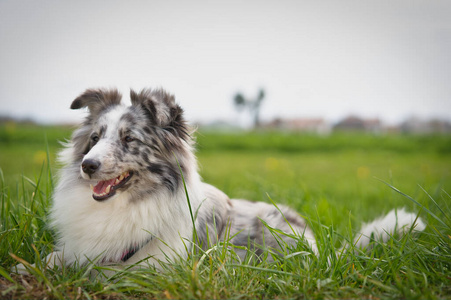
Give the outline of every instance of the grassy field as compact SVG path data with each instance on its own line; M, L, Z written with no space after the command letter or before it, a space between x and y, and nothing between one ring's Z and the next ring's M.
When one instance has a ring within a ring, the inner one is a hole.
M309 220L316 232L321 254L318 258L305 251L301 243L288 256L277 258L275 263L246 264L237 262L225 243L219 244L209 252L193 256L187 261L169 265L165 274L156 274L153 270L125 272L108 282L92 282L86 275L92 266L79 269L51 270L36 269L33 276L10 276L8 269L18 262L13 257L19 257L33 263L51 251L53 236L45 226L53 183L52 177L57 168L55 161L59 141L70 138L71 128L26 126L12 123L0 125L0 167L2 171L0 226L0 297L9 298L180 298L242 298L246 299L265 298L451 298L451 196L451 136L420 136L398 135L377 136L355 133L339 133L328 136L303 135L290 133L254 133L224 134L201 132L197 133L200 170L204 180L218 187L232 197L287 204L296 209ZM364 223L396 207L404 207L416 212L429 224L424 234L395 238L386 245L377 245L367 252L355 252L333 259L335 249Z

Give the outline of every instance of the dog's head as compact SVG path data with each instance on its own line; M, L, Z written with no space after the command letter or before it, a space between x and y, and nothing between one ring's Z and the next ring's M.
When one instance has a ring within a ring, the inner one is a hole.
M121 105L121 94L116 90L95 89L86 91L72 102L71 109L77 109L88 107L89 114L82 126L74 132L72 139L75 152L74 162L80 169L81 178L87 185L91 184L94 199L100 201L108 199L118 193L127 191L133 196L165 191L174 192L180 187L182 177L180 169L186 177L185 171L196 166L191 151L192 141L184 118L182 109L175 102L174 97L163 90L153 90L147 89L137 93L132 90L130 94L132 105L128 106Z

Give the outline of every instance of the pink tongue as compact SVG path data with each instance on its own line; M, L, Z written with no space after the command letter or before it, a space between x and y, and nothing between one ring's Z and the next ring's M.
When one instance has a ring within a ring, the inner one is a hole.
M116 178L111 179L106 181L101 181L95 186L93 190L95 194L100 194L104 193L106 189L109 185L113 186L114 182L115 182Z

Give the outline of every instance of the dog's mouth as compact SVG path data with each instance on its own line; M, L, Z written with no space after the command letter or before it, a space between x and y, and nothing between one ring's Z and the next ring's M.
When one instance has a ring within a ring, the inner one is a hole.
M130 179L133 175L133 171L127 171L114 178L107 180L103 181L99 181L95 186L91 185L90 186L93 193L93 198L98 201L102 201L107 199L115 195L117 190L124 186Z

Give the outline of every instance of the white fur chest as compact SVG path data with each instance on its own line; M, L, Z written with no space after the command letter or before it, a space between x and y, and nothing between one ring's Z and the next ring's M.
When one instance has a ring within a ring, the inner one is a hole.
M58 235L58 247L64 252L64 256L67 263L72 263L77 259L82 265L88 259L93 260L97 258L107 261L119 261L124 252L131 247L140 246L154 237L164 240L172 240L176 237L191 238L192 229L188 206L186 201L180 201L180 197L167 197L167 193L150 198L131 201L127 198L127 193L117 195L114 199L103 202L98 202L92 199L91 190L87 187L78 185L70 186L62 184L57 189L54 196L54 202L51 214L53 226L56 230Z

